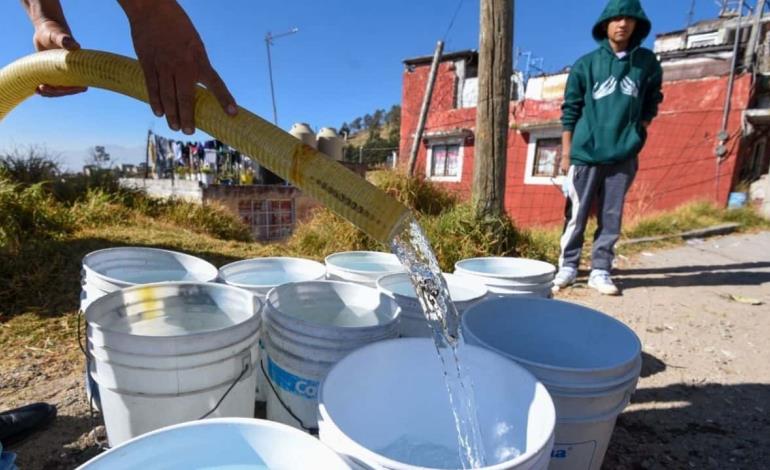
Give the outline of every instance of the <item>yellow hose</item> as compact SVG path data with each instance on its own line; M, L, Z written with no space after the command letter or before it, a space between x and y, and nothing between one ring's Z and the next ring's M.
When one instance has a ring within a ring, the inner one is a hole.
M196 127L259 161L262 165L289 181L374 238L388 245L408 217L409 209L342 165L245 109L240 108L236 118L226 115L213 95L203 87L197 86L195 104ZM0 69L0 121L21 102L33 94L40 83L63 86L84 86L102 88L123 94L145 102L149 101L141 68L136 60L109 53L90 50L73 51L56 50L33 54L18 60Z

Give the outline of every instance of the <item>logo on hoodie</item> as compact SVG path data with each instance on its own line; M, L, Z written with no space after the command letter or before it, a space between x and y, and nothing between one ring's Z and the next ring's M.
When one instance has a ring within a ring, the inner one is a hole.
M593 87L593 91L592 95L594 100L599 100L608 96L614 93L617 88L617 79L611 75L609 78L602 83L596 82Z
M611 75L608 79L601 83L597 82L594 84L592 93L593 99L597 101L613 94L618 89L618 82L616 78ZM639 94L638 84L629 77L626 77L621 80L620 85L621 93L634 98L637 98Z

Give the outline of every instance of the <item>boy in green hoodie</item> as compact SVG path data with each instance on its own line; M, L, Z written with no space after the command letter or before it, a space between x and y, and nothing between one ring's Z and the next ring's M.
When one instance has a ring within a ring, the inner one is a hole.
M596 201L598 208L598 226L594 239L589 285L604 294L617 295L619 291L610 278L615 244L619 239L625 195L633 180L638 167L637 157L645 142L647 127L655 116L661 100L662 69L653 52L639 46L651 31L651 25L638 0L611 0L591 31L599 45L597 49L577 60L570 72L565 92L562 119L563 130L561 170L565 174L564 189L567 200L565 229L561 239L561 253L558 272L554 282L555 288L562 288L574 282L577 274L586 225L592 204Z

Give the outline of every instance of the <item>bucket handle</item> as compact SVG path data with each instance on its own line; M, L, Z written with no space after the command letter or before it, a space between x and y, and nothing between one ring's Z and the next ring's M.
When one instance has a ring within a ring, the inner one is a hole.
M273 383L271 378L267 373L261 360L260 361L260 367L265 377L267 382L272 390L274 395L278 400L281 405L298 424L304 430L312 435L317 437L319 433L319 427L306 427L303 422L290 408L281 398Z
M96 423L94 409L95 409L94 400L95 402L93 391L90 395L88 402L89 408L89 421L94 437L94 444L102 450L107 450L110 448L108 442L105 438L100 439L96 431L97 426ZM82 342L81 327L81 317L85 316L83 309L78 309L76 321L77 325L77 339L78 345L85 357L86 365L86 387L89 387L90 375L90 367L92 359L87 349Z
M246 373L250 371L251 367L251 357L250 353L243 357L242 366L242 370L238 376L228 388L213 408L198 419L201 420L206 418L216 411L221 404L231 391L234 387L242 378L246 376Z

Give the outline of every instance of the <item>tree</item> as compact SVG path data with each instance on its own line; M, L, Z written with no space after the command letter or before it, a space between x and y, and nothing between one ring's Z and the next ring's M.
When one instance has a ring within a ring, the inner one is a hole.
M477 218L495 217L503 214L508 130L508 121L510 94L510 80L512 68L513 32L513 0L481 0L478 82L478 99L474 157L474 171L472 196L474 213Z
M363 128L365 129L369 129L372 127L373 119L372 115L371 115L367 113L363 118Z
M357 117L351 122L350 126L353 131L360 131L362 126L362 119L361 117Z
M346 138L350 135L351 131L347 123L343 123L338 132L338 135L344 138Z
M88 164L94 165L100 169L110 166L110 154L106 152L105 147L103 146L95 146L90 149L89 153L89 159L85 162Z

